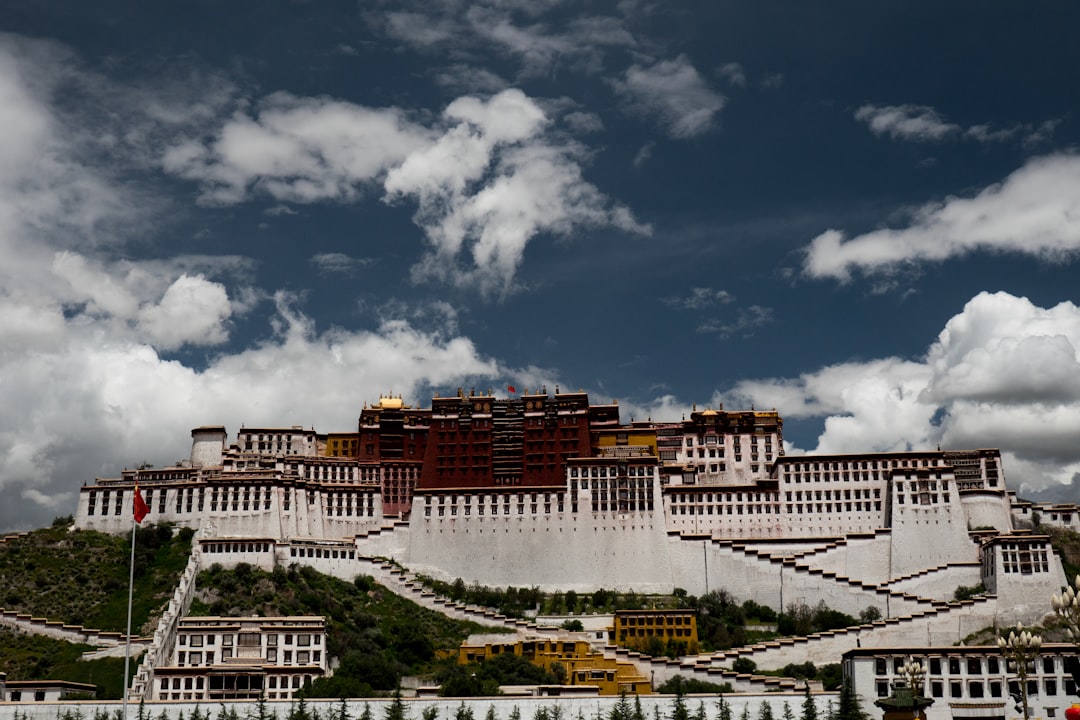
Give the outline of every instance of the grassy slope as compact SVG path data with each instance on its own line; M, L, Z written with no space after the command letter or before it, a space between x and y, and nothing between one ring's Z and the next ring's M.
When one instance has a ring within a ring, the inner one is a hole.
M58 524L0 544L0 606L35 616L98 629L123 632L125 628L130 550L130 536L114 536L91 531L71 530L70 524ZM133 628L135 632L152 632L155 613L170 597L190 551L190 532L172 539L170 530L152 527L140 528L136 543L136 568Z

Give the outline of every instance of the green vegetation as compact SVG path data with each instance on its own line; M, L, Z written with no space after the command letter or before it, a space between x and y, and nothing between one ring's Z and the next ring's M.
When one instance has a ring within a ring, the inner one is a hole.
M527 611L534 611L539 605L544 596L537 588L522 588L508 587L504 590L477 585L467 586L461 578L456 579L452 584L425 576L419 574L418 580L438 594L460 603L465 603L493 609L508 617L523 618Z
M1038 527L1039 531L1049 536L1052 546L1061 558L1066 576L1070 578L1080 575L1080 534L1072 530L1045 525Z
M736 672L742 674L752 674L756 672L757 668L756 664L752 659L741 657L734 660L732 664L732 669Z
M216 564L199 574L197 582L200 598L192 603L191 615L325 615L328 619L326 650L341 661L333 677L317 680L303 693L307 697L368 697L396 690L403 674L423 674L434 671L437 651L453 655L468 635L483 629L480 625L455 620L417 605L384 589L367 576L360 576L350 583L320 573L309 567L295 565L267 572L244 563L228 571Z
M98 686L97 699L118 699L122 697L123 658L106 658L83 662L79 659L82 653L93 650L92 646L70 643L38 635L23 634L7 628L0 628L0 672L7 673L8 680L51 679L93 684ZM133 660L132 673L136 666Z
M731 684L727 683L718 684L691 678L685 678L680 675L676 675L657 687L656 692L663 694L669 694L682 695L698 693L716 694L729 693L733 691Z
M56 519L52 526L0 544L0 606L35 616L103 630L124 632L126 628L128 579L130 556L130 535L108 535L92 531L72 530L70 516ZM136 534L135 579L133 614L133 633L151 633L158 609L168 600L188 559L192 531L184 528L173 537L173 529L167 525L139 527Z
M824 631L849 627L860 623L857 619L844 613L828 608L823 601L813 607L803 604L793 604L788 606L787 611L778 618L778 630L781 635L786 636L794 635L803 636Z
M456 665L446 668L437 678L440 682L440 695L448 697L466 697L491 696L499 694L498 689L500 685L548 685L561 684L565 679L565 672L560 664L557 669L562 670L561 675L553 669L546 669L534 664L527 659L513 654L506 653L498 655L484 662L465 665Z
M977 596L985 594L985 588L981 583L973 586L958 586L954 592L954 601L965 601Z

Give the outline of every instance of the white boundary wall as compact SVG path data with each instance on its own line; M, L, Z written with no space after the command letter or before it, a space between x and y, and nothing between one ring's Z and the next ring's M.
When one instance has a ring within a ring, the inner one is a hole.
M451 720L462 705L470 709L477 720L484 719L489 709L493 707L496 720L508 720L514 708L519 709L521 720L531 720L539 709L558 707L564 720L605 720L619 697L597 696L577 698L500 696L488 698L425 698L404 700L407 720L420 720L425 709L436 708L439 720ZM85 720L93 720L95 713L106 712L114 716L122 709L119 702L62 702L0 703L0 720L15 720L16 712L21 720L55 720L66 711L79 715ZM150 720L157 720L163 712L171 720L177 720L182 712L186 719L196 708L216 719L223 708L234 709L240 718L257 716L257 704L250 701L228 701L199 704L190 702L146 703L143 710ZM733 717L739 718L745 706L749 708L751 717L756 718L763 703L770 704L774 717L781 718L786 701L796 717L800 717L805 695L798 693L767 693L750 695L730 694L722 696L731 708ZM373 720L384 720L390 699L348 700L345 706L350 719L357 720L369 704ZM675 697L662 695L639 696L646 720L652 720L657 709L661 718L670 717ZM718 720L717 695L687 695L684 702L692 715L701 704L708 720ZM336 718L341 708L340 701L307 701L308 712L316 710L324 720ZM825 717L829 704L837 704L837 693L812 693L819 717ZM294 702L266 701L267 712L279 720L284 720ZM139 705L129 705L128 718L137 718Z

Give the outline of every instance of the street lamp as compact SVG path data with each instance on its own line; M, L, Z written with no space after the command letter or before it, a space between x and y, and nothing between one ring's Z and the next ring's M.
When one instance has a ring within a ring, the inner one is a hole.
M1067 586L1063 593L1053 595L1051 599L1052 608L1065 624L1068 636L1072 642L1080 644L1080 574L1074 580L1075 589Z
M903 665L900 669L900 674L905 680L912 691L913 697L918 697L922 695L922 688L924 683L925 673L925 667L920 663L914 662L909 658L908 662Z
M925 669L922 664L909 659L899 670L898 674L905 682L893 684L892 692L889 697L877 700L874 704L885 711L883 720L925 720L925 709L934 703L933 699L922 696L922 688L924 684Z
M999 648L1006 659L1012 666L1020 682L1021 700L1024 720L1030 717L1028 702L1027 681L1028 673L1040 652L1042 637L1023 629L1022 624L1018 623L1014 631L1010 631L1008 638L999 636L997 640Z

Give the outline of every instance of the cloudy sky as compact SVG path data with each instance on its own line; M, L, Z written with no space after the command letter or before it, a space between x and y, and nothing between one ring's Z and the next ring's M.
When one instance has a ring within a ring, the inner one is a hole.
M1011 485L1077 499L1080 451L1080 60L1080 4L1057 2L767 3L521 0L137 2L45 0L0 10L0 513L0 531L33 528L74 510L78 485L145 461L165 465L186 457L195 425L302 425L333 432L353 429L361 406L388 391L425 406L434 392L562 386L621 403L623 419L677 419L692 407L778 408L790 453L1000 446Z

